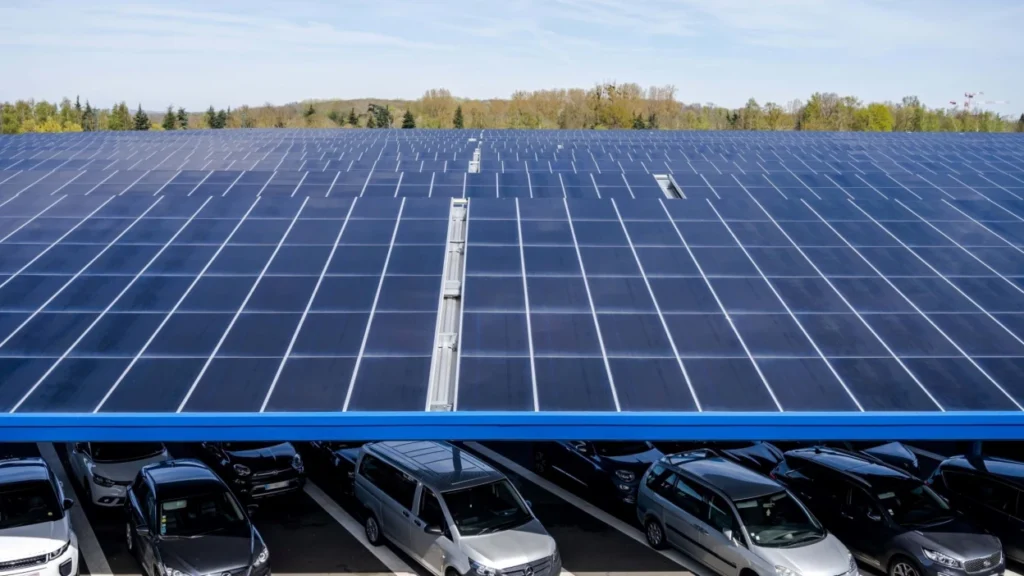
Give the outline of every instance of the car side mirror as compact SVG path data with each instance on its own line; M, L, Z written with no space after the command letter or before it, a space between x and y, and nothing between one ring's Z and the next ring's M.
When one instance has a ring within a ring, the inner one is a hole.
M881 515L876 512L877 511L869 510L864 514L868 519L874 522L879 522L882 520Z
M438 525L429 524L424 527L424 532L428 534L437 535L442 535L444 530Z
M63 509L63 510L67 511L71 509L73 507L74 503L73 499L65 498L62 503Z

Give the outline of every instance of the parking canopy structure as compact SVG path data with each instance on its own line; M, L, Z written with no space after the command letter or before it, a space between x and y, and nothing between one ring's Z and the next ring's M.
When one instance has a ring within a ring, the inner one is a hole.
M1024 425L1024 138L1016 135L965 135L511 131L240 131L0 136L0 412L0 440L433 439L1019 439Z

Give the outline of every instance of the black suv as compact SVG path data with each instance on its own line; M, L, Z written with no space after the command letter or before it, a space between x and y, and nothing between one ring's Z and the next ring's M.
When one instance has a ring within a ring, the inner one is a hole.
M541 475L558 474L602 496L609 496L616 505L635 505L640 478L652 464L662 458L664 454L648 442L622 442L559 441L538 443L533 446L534 470Z
M213 574L224 576L270 576L269 553L262 539L239 502L221 479L202 463L192 460L174 460L143 467L129 491L125 503L126 529L126 545L148 576L183 576Z
M305 472L302 458L290 442L207 442L202 444L201 457L231 488L246 503L269 497L293 493L302 489L305 482Z
M1024 489L1024 463L988 456L971 457L957 456L943 461L928 480L929 485L948 498L953 506L1000 537L1006 556L1017 562L1024 562L1024 498L1021 494Z
M793 450L785 453L783 462L772 472L772 476L798 494L820 520L846 544L860 561L887 572L891 576L993 576L1003 574L1005 567L1000 540L974 525L952 508L923 482L904 471L867 454L821 447Z

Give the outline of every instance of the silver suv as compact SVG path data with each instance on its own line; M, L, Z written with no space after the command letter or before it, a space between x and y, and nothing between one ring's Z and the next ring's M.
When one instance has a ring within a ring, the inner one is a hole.
M799 500L773 480L706 451L698 451L665 457L651 467L642 479L638 497L637 512L649 544L656 549L674 546L720 574L732 576L751 571L761 576L858 576L857 566L851 554L841 542L825 530Z
M361 450L354 480L355 498L366 508L365 529L367 540L374 545L380 545L385 537L437 576L559 576L561 561L554 541L533 514L528 504L504 475L457 447L446 443L418 441L414 442L378 442L364 445Z

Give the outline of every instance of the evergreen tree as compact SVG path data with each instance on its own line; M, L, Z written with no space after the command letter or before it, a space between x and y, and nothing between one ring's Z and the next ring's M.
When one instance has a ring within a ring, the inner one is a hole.
M649 114L647 121L647 128L655 130L659 128L657 114L653 112Z
M1020 133L1024 133L1024 113L1022 113L1019 119L1016 124L1016 132Z
M188 130L189 119L188 114L184 108L179 108L177 112L177 124L180 130Z
M147 114L142 109L140 103L137 112L134 117L133 126L134 130L141 131L149 130L151 126L150 120Z
M402 129L414 129L416 126L414 117L411 110L407 110L403 117L402 125Z
M464 120L463 113L461 105L456 108L453 119L453 124L454 128L459 129L464 129Z
M338 111L334 110L330 110L327 115L327 118L332 122L337 125L343 125L346 119Z
M175 113L172 106L168 106L168 108L165 114L162 122L162 126L165 130L170 131L175 130L177 126L176 117Z
M310 103L307 109L303 112L303 116L307 125L312 124L316 111L312 103Z
M389 128L393 125L394 118L389 106L381 106L371 102L368 107L368 113L374 118L373 127L382 128Z
M220 129L226 128L229 118L229 113L222 109L216 113L216 123L215 128Z
M83 109L82 108L80 101L80 96L76 96L75 107L76 112L80 115L81 114Z
M125 102L113 105L108 121L108 129L114 131L124 131L132 129L133 125L131 115Z
M348 118L348 124L354 127L358 125L358 118L353 107L350 111Z
M213 129L217 128L217 113L214 107L211 105L208 109L205 114L205 119L206 123L209 128Z
M375 117L373 114L370 114L367 121L366 128L376 128Z
M636 114L633 118L633 123L632 127L636 130L643 130L647 128L642 115Z
M96 131L96 115L88 100L82 113L81 126L84 131Z

